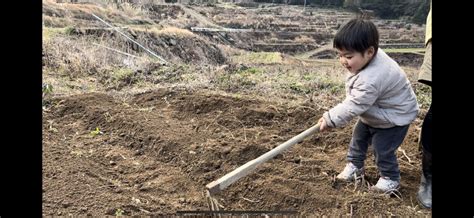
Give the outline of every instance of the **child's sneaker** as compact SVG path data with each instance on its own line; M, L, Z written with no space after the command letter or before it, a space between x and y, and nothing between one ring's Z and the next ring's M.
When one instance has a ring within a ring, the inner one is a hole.
M337 175L337 179L345 181L354 181L354 179L358 179L362 177L364 174L364 169L363 167L359 169L352 163L350 162L348 163L347 163L343 171Z
M398 190L400 186L400 182L391 180L387 177L380 177L376 185L372 186L370 189L373 191L382 192L386 193L392 191Z

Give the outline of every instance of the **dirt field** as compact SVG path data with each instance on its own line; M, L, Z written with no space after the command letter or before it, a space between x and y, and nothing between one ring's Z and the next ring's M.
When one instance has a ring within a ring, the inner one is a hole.
M138 11L126 8L121 11L92 4L60 4L45 0L43 9L45 24L43 35L43 82L53 85L54 89L44 97L43 120L43 215L167 215L186 210L209 210L205 190L205 185L270 150L313 125L324 112L343 98L343 70L325 48L335 30L328 26L323 34L306 25L323 17L328 25L341 21L328 15L351 14L323 9L316 9L312 16L297 16L291 22L282 14L301 13L297 6L261 8L268 14L259 13L258 8L243 8L228 4L217 7L164 5L153 7L149 5ZM422 118L430 101L430 90L416 83L416 73L423 57L418 55L409 58L399 57L419 97L422 111L411 127L406 139L398 152L401 174L401 189L398 197L368 192L368 184L373 184L379 179L373 156L369 155L366 164L366 181L358 185L335 182L334 178L343 168L354 121L344 128L314 135L260 166L253 172L214 196L221 206L220 210L281 210L295 211L301 215L395 215L400 216L431 215L431 211L420 208L416 200L421 164L417 141ZM79 14L101 10L117 24L127 24L135 39L147 45L173 64L166 66L157 65L156 61L136 60L124 62L124 57L93 46L91 42L103 43L141 57L147 56L144 52L109 30L92 30L91 26L71 25L91 18ZM186 27L202 25L207 27L256 28L267 31L262 33L233 33L191 32ZM416 44L423 37L410 31L412 38L404 37L403 30L396 35ZM254 23L240 17L252 17L265 16L270 24L264 22ZM159 33L141 29L135 25L145 25L160 25ZM219 18L230 13L238 14L233 21ZM282 50L280 45L296 41L300 43ZM291 33L290 27L306 34ZM279 31L290 31L284 37ZM178 30L169 27L173 22ZM386 25L386 21L376 21Z

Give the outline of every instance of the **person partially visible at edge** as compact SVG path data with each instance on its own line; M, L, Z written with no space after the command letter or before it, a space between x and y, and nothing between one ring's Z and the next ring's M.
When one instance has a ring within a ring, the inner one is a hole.
M394 60L389 57L379 46L379 33L373 22L359 18L351 20L338 31L333 41L333 46L337 51L340 63L346 68L348 72L345 84L345 99L325 113L318 121L321 131L325 131L331 128L339 128L345 126L355 117L359 118L353 129L353 134L349 146L347 157L348 162L342 172L337 175L337 179L350 182L362 177L364 173L364 163L369 145L373 145L376 163L380 176L377 183L369 188L370 190L385 193L400 189L400 172L396 152L397 148L401 145L407 133L410 124L417 116L419 108L415 94L405 73Z
M421 180L419 188L417 195L418 201L426 208L430 208L431 210L432 204L432 146L431 136L432 138L432 104L430 104L428 111L424 118L422 126L420 142L422 147L422 171ZM431 86L432 86L432 40L431 24L432 26L431 17L431 1L430 4L430 10L428 14L426 23L425 46L426 46L423 64L421 66L418 78L418 82Z

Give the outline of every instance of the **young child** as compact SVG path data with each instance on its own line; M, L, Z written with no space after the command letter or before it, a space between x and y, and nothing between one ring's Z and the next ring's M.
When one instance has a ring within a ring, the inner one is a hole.
M348 162L342 172L337 176L337 180L352 181L356 178L360 178L364 173L364 163L369 145L373 145L377 167L381 176L378 181L370 190L385 192L399 189L400 179L400 173L396 155L396 151L403 141L406 135L410 124L417 116L419 109L415 94L405 73L394 60L389 57L385 52L378 48L379 36L376 26L370 21L357 18L351 20L338 31L333 42L333 47L337 50L340 62L349 72L345 85L346 97L343 101L323 114L319 121L321 131L336 127L342 127L351 121L357 115L359 118L354 128L347 157Z

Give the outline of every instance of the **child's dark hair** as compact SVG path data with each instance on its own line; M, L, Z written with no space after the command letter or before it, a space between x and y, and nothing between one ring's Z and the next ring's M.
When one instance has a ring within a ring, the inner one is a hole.
M374 23L368 20L365 20L361 18L356 18L351 20L346 24L337 32L335 37L333 41L333 47L339 49L351 51L356 51L362 53L372 46L374 47L376 53L378 49L379 41L379 34L377 29Z

